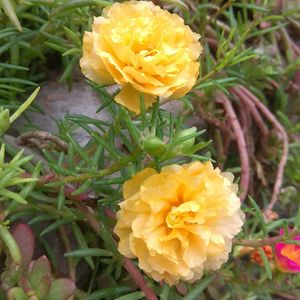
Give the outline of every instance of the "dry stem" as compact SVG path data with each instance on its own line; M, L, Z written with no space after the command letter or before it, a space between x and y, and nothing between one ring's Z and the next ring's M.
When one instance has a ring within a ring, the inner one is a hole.
M67 153L68 149L68 145L63 141L57 137L48 132L42 131L34 131L30 132L27 132L19 136L17 140L20 145L26 145L29 141L29 143L33 143L36 147L43 146L43 143L39 142L41 141L49 141L55 144L57 148L66 153Z

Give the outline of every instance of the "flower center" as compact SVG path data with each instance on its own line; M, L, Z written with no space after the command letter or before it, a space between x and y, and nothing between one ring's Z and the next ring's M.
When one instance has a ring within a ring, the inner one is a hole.
M300 249L296 249L299 248L294 245L287 245L282 249L281 254L294 262L300 265Z
M168 214L166 220L167 226L170 228L181 228L186 226L190 224L194 224L199 222L198 214L200 207L196 202L192 201L181 204L180 206L176 207L173 206L171 210Z

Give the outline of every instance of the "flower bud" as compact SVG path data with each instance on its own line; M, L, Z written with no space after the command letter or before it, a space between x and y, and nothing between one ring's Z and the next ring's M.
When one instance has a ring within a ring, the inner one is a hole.
M263 266L263 260L260 253L256 248L251 254L250 257L251 262L259 264L261 266ZM261 247L262 251L264 252L266 256L269 261L272 261L273 257L273 251L271 246L270 245L266 245L266 246Z
M10 119L9 110L2 107L0 107L0 136L4 134L6 132L10 125Z
M192 128L185 129L175 133L173 137L173 142L175 143L181 140L183 140L178 146L181 151L184 152L188 150L194 145L195 141L195 137L192 137L186 140L184 140L184 138L195 133L196 133L197 129L196 127L190 127Z
M166 147L165 143L159 138L155 136L154 136L147 138L144 142L144 150L148 153L152 155L159 155L163 153L165 151Z

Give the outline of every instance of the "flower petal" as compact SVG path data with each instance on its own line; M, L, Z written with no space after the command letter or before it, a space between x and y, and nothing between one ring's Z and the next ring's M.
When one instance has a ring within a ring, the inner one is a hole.
M141 113L140 112L140 101L141 93L135 89L129 84L123 86L121 90L115 97L115 101L122 105L126 107L137 114ZM147 108L151 106L156 100L154 96L148 94L144 94L144 99L145 107Z
M96 83L101 84L113 84L114 80L107 70L100 56L97 55L94 50L94 35L90 32L85 32L83 38L83 55L80 61L80 65L82 72L87 78Z
M125 199L129 198L135 194L140 191L140 188L142 184L147 178L152 176L153 175L158 173L153 169L151 168L146 168L138 173L132 178L124 183L123 188L123 195Z

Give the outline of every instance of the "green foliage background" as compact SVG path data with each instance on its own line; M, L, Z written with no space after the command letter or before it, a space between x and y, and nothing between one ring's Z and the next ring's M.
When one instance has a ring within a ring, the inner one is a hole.
M157 2L166 8L181 15L192 29L202 35L201 41L206 52L201 58L201 76L193 90L183 98L185 114L173 115L159 107L157 102L150 111L145 111L141 100L142 114L136 117L115 103L105 87L86 82L102 99L98 111L104 110L111 115L113 122L90 118L83 115L66 115L64 119L57 122L58 128L46 149L33 150L18 144L21 134L37 127L29 121L25 128L14 127L1 136L0 167L0 222L5 227L14 222L26 220L33 230L37 242L50 261L55 275L59 275L59 260L48 237L55 233L62 238L68 264L68 276L76 281L75 299L144 299L144 294L138 290L122 266L123 257L118 253L112 231L114 222L105 212L108 208L113 212L118 211L118 203L122 197L121 185L139 170L150 165L158 170L166 164L213 159L227 170L240 174L241 167L235 144L231 144L228 153L224 155L225 141L222 137L222 126L229 126L224 111L214 97L216 90L222 91L237 105L230 89L237 85L242 85L251 91L281 122L289 136L289 154L280 197L274 208L280 216L275 220L266 220L263 215L271 197L275 174L281 155L281 141L271 123L265 122L270 131L263 144L255 128L250 128L248 133L254 145L254 150L250 160L253 170L250 192L253 198L245 200L243 208L247 215L247 223L235 244L244 244L240 240L256 240L279 234L279 228L300 227L299 192L300 164L299 127L300 122L299 49L300 16L298 1L283 1L285 6L277 8L281 1L192 1L171 0ZM96 0L43 0L1 0L0 25L0 105L12 115L36 88L45 84L53 70L61 72L60 81L73 88L73 75L81 55L81 39L84 31L90 29L93 16L100 15L103 8L112 4L108 1ZM241 255L240 247L235 245L230 261L222 269L194 284L182 284L181 288L187 292L183 297L179 288L162 285L146 278L149 285L160 299L292 299L300 298L300 275L288 275L273 269L266 258L262 267L251 262L248 256ZM186 130L185 119L192 114L198 114L206 123L207 131ZM81 128L91 137L83 147L74 137L76 128ZM5 242L2 247L3 254L10 256L15 249L7 249ZM76 276L83 262L86 270L83 277ZM42 112L36 102L28 110ZM257 165L263 165L263 173L256 171ZM91 213L87 206L93 207L95 213ZM260 176L266 177L263 184Z

